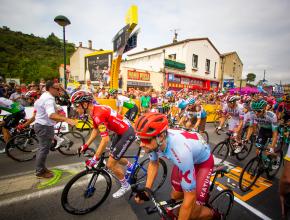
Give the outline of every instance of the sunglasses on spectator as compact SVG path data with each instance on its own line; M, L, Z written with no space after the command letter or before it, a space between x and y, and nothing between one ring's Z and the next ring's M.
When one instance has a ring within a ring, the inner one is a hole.
M140 138L140 141L145 144L150 144L152 141L152 139L150 139Z

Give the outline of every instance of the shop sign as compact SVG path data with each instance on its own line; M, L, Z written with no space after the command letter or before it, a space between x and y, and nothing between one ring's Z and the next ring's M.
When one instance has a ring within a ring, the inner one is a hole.
M147 87L151 87L152 85L153 84L144 82L132 81L128 81L127 84L127 86L134 86Z
M234 79L224 79L223 83L223 87L226 88L231 89L229 88L234 88Z
M181 83L187 85L191 84L190 83L190 79L188 78L183 78L182 76L181 81Z
M174 82L174 74L173 73L169 73L168 76L168 81L170 82Z
M142 72L138 71L128 70L128 79L136 80L149 81L150 81L150 73L148 72Z

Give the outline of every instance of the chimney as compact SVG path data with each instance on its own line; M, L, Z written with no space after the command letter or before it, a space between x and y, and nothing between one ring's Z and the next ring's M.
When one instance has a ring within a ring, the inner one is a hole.
M79 47L82 47L82 42L79 42Z
M148 48L144 48L144 51L148 50L146 49Z
M178 33L176 31L174 34L173 43L177 43L177 39Z
M88 40L88 45L89 49L92 49L92 41L90 40Z

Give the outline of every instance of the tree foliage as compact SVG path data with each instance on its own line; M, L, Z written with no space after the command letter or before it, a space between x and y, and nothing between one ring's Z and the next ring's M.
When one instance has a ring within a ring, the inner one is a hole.
M47 79L58 78L59 76L59 67L63 62L63 42L52 33L46 38L37 37L30 33L30 35L12 31L7 27L5 26L0 29L0 75L6 78L20 78L21 82L26 82L37 81L41 78ZM75 50L75 46L71 43L66 43L67 64L69 64L69 58Z
M247 79L246 77L247 82L254 82L256 78L256 75L253 73L248 73L247 75Z

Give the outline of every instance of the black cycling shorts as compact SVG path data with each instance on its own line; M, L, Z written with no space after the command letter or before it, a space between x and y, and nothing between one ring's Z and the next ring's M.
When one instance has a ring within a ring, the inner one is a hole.
M134 105L134 107L130 109L126 112L125 117L131 121L132 122L134 121L138 113L138 109L137 105Z
M273 135L272 129L261 128L260 127L259 132L256 144L258 144L262 146L263 147L265 146L268 140L268 139L272 138L272 133Z
M21 119L25 119L26 114L24 110L22 111L20 111L16 113L14 113L10 115L5 116L3 119L5 123L4 128L9 129L16 127L19 123L19 122Z
M135 138L135 133L134 129L130 126L126 132L122 135L115 135L113 136L110 148L110 153L112 157L116 160L120 160L121 158L125 153L130 145L134 142Z

